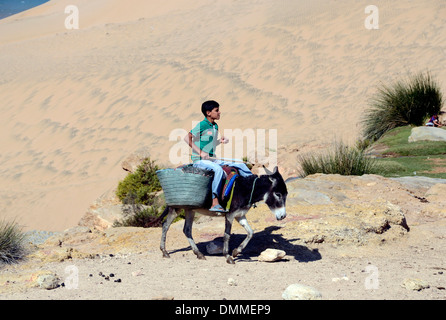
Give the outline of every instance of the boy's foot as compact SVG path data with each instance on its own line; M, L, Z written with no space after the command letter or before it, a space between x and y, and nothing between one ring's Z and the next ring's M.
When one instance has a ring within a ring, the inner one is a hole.
M219 204L218 204L216 205L215 205L209 209L209 211L216 212L229 212L227 211Z

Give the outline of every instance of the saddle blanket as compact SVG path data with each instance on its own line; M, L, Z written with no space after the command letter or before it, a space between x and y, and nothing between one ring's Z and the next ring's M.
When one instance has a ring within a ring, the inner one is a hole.
M224 183L221 194L221 201L220 201L223 207L227 210L229 210L232 200L233 192L235 185L235 181L236 179L239 175L238 171L236 168L225 165L222 168L226 175L226 178L224 179Z

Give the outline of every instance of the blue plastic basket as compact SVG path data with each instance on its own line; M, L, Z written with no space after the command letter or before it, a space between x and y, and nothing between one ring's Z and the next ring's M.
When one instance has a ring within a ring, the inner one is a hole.
M203 207L208 196L210 196L211 191L212 175L202 171L186 172L180 168L175 169L163 169L156 172L164 193L166 204L171 207L179 207L198 208Z

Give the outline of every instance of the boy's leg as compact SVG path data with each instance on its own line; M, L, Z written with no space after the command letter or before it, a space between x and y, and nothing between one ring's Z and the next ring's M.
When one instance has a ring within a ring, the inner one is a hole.
M222 165L226 165L237 168L239 172L239 173L242 177L246 177L252 175L254 175L253 174L249 168L243 163L239 163L219 160L215 162L217 163L222 166Z
M218 195L224 172L221 166L218 164L212 161L206 160L200 160L195 162L194 162L193 166L199 168L210 170L214 171L214 177L212 183L212 190L213 202L212 207L219 204L218 203Z

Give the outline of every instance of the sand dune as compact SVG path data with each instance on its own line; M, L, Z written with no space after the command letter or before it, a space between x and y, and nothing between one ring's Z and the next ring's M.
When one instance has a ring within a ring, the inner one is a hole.
M412 72L429 69L446 89L446 5L443 0L373 1L379 9L379 30L367 30L364 25L366 3L352 0L336 1L255 0L243 1L193 1L169 0L155 5L153 1L77 0L80 17L80 30L65 30L65 6L73 3L67 0L53 1L0 21L0 109L0 134L2 138L0 153L0 216L14 217L28 229L61 230L75 225L93 200L117 184L125 176L119 164L125 157L140 147L147 147L158 162L169 165L169 151L176 141L169 141L169 134L176 128L190 129L193 121L201 121L200 104L207 99L216 99L222 106L221 129L277 129L278 145L302 149L331 143L334 137L353 141L361 134L360 117L379 82L392 80ZM292 168L295 157L279 154L279 163Z

